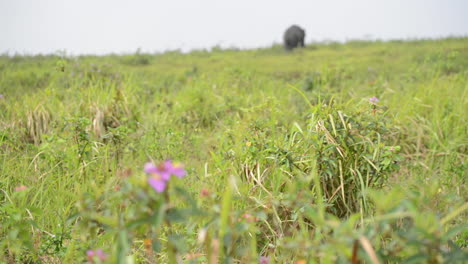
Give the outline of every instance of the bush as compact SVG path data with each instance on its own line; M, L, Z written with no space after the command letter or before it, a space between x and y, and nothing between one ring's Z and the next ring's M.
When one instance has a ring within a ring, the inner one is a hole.
M320 187L323 194L322 198L329 212L339 217L344 217L356 212L365 212L370 208L364 192L369 188L381 188L390 174L397 169L400 158L398 154L400 147L392 145L392 134L396 130L388 127L385 116L377 106L371 104L371 106L364 106L364 109L346 114L331 106L314 106L307 118L305 130L298 124L285 136L275 137L269 128L260 121L256 121L249 127L250 137L246 139L248 145L238 158L239 168L250 183L258 184L250 180L257 172L257 168L269 168L270 172L264 175L267 186L284 186L278 189L272 188L273 192L281 192L285 191L284 185L301 175L310 175L315 168L320 178ZM318 188L311 179L303 188L319 196ZM279 171L287 172L291 177L275 177L274 174Z
M122 63L125 64L133 66L140 66L149 65L151 61L151 56L148 54L143 54L139 48L133 55L125 56L123 58Z

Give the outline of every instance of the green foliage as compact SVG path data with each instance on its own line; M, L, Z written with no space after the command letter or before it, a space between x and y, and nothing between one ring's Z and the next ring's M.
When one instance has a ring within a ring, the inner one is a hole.
M122 58L122 62L125 64L133 66L140 66L149 65L151 61L151 59L150 55L144 54L142 54L140 49L139 49L132 55L128 55Z
M233 209L234 200L243 198L232 193L237 187L233 178L229 179L219 207L216 203L202 210L191 194L179 187L168 188L164 194L158 194L145 183L145 178L140 174L122 180L117 192L85 195L79 205L79 214L74 216L79 220L81 238L85 241L92 241L99 235L118 243L107 250L115 252L113 261L124 260L128 254L137 259L137 253L149 258L156 254L167 253L167 262L174 263L188 252L188 248L198 248L198 252L205 256L200 261L221 258L228 262L236 261L247 262L257 259L257 244L267 244L272 258L277 262L284 262L294 259L304 259L309 262L346 263L351 259L359 259L373 262L376 259L384 262L411 263L419 262L430 263L456 263L464 260L468 255L455 241L467 227L465 224L449 228L446 223L467 208L466 204L457 209L454 214L441 218L434 213L422 212L421 202L434 195L431 187L427 186L429 191L408 193L396 187L391 192L366 190L369 199L375 206L375 213L366 217L359 213L352 214L344 220L326 212L326 208L310 202L320 198L302 187L310 181L307 176L298 177L294 186L280 198L271 197L270 203L262 209L256 207L241 209ZM145 252L130 253L137 241L145 241ZM274 228L275 218L291 220L278 228ZM198 238L195 242L188 230L198 230ZM289 210L290 216L281 215L280 210ZM265 230L268 234L262 234L259 230ZM182 224L186 229L177 229ZM213 202L208 198L207 204ZM163 254L159 259L164 260Z
M5 257L5 253L10 258L17 258L21 256L25 249L33 249L34 247L30 232L31 228L37 227L35 221L28 215L31 211L18 205L15 199L20 199L26 195L25 191L16 193L11 197L5 192L3 192L2 199L2 203L0 207L0 221L1 225L0 234L3 238L0 244L0 257Z
M307 263L376 263L376 258L381 263L458 263L466 259L467 235L466 134L468 122L466 118L467 65L466 38L440 40L380 42L320 43L289 53L280 46L257 50L215 49L184 54L176 51L153 55L137 52L133 55L96 57L90 56L0 56L0 213L0 263L73 263L87 261L86 251L102 249L109 255L107 262L134 263L174 262L199 263L258 263L260 256L269 257L271 262L288 263L303 260ZM149 187L141 168L147 160L183 160L189 173L186 178L172 182L166 193L157 193ZM374 95L381 100L376 105L368 102Z

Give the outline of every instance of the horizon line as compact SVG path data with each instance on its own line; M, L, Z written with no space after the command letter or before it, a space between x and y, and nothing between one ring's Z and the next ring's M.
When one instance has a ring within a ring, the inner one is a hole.
M233 45L224 46L219 43L210 47L200 48L197 47L186 50L182 48L167 49L160 51L142 51L142 47L138 47L133 51L122 51L98 53L85 53L87 52L77 53L71 52L66 49L58 49L54 52L46 53L39 52L35 53L31 53L27 51L20 52L18 51L9 51L11 50L0 51L0 57L24 57L47 56L72 57L88 57L125 56L138 54L151 55L163 55L169 53L189 54L195 52L213 52L217 50L226 51L243 51L269 49L283 45L283 43L277 42L273 42L272 44L263 46L251 47L240 47ZM448 34L450 35L435 37L417 37L395 38L390 38L386 39L380 38L374 38L365 36L361 38L347 38L343 40L329 39L315 40L313 39L305 44L307 45L320 45L325 46L335 44L345 44L353 42L367 42L371 43L378 42L382 42L382 43L399 41L403 42L432 41L468 38L468 34L457 35L453 34Z

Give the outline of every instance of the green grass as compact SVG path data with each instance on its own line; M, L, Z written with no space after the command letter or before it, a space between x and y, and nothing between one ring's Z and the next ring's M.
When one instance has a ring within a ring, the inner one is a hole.
M137 54L125 56L81 57L36 56L32 57L0 57L0 128L0 238L5 262L20 261L83 261L87 249L100 247L111 253L115 245L113 237L104 233L88 239L78 226L80 219L71 221L85 192L95 196L112 192L126 181L126 174L140 178L144 162L171 159L183 162L189 175L177 183L195 197L197 205L220 215L213 222L221 228L208 232L209 237L223 236L235 229L235 219L246 212L255 213L260 219L248 236L241 232L237 244L249 244L252 254L267 255L279 264L306 258L308 262L335 263L332 246L346 245L344 253L351 256L353 241L366 241L352 236L352 230L365 226L365 221L393 211L385 194L394 195L393 202L412 203L421 214L433 214L435 223L448 216L438 231L467 222L466 205L468 199L466 186L468 59L468 38L403 42L352 42L345 44L316 44L287 54L279 45L268 49L239 51L235 50L195 51L185 55L174 52L157 55ZM194 220L185 225L172 225L172 232L186 236L188 248L183 254L206 252L196 242L197 231L204 226L211 226L204 220ZM141 242L144 238L136 235L130 250L138 262L167 261L165 250L152 256L145 252ZM375 248L391 248L391 243L383 235L372 240ZM466 251L467 232L455 233L453 240ZM374 113L368 100L372 95L381 99ZM54 250L43 249L61 236L65 237ZM400 146L398 156L387 156L389 146ZM232 260L256 262L252 255L237 258L233 252ZM203 187L212 194L208 200L198 195ZM318 256L308 251L318 246L324 255ZM27 227L13 234L15 222ZM362 245L360 256L364 259L370 255ZM29 188L23 192L13 191L21 184ZM403 258L413 253L404 251L395 255ZM370 183L369 177L376 177L376 184ZM336 231L340 220L344 227ZM380 189L375 194L368 189ZM221 248L229 242L222 240Z

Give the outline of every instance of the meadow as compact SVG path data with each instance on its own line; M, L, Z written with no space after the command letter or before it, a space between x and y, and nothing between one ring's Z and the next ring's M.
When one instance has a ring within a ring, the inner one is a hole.
M288 53L280 46L254 50L219 49L193 51L185 55L177 51L163 53L96 56L67 56L63 54L40 56L0 56L0 263L375 263L466 263L468 242L467 142L468 38L450 39L378 42L315 43Z

